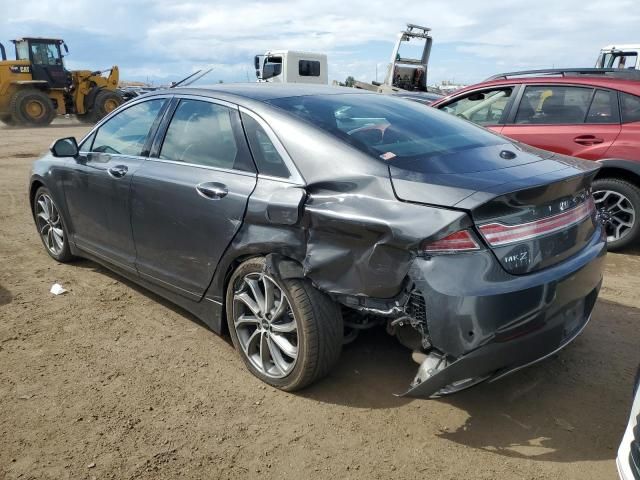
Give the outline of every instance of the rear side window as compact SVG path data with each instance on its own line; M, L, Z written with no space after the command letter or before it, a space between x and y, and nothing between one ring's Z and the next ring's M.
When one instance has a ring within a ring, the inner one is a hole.
M321 76L320 75L320 61L302 60L298 61L299 71L299 76L317 77Z
M442 108L445 112L461 117L481 125L495 125L500 123L503 115L511 97L512 92L512 88L500 88L502 89L488 90L469 94L458 100L453 101Z
M620 105L621 109L622 123L640 122L640 97L624 93L620 93Z
M257 166L259 173L264 175L287 178L290 177L290 173L283 160L267 134L255 119L249 115L242 114L242 120L252 154Z
M619 123L619 113L616 93L611 91L597 90L594 96L586 119L586 123L594 124L592 123L604 124Z
M515 121L516 124L583 124L589 107L593 93L592 88L557 86L527 86L519 106Z
M134 105L117 114L100 127L95 136L91 150L93 152L134 156L142 155L144 146L151 129L166 99L156 99Z
M163 159L219 168L248 170L243 161L233 127L232 111L227 107L208 102L193 100L181 100L173 116L165 137L159 156Z

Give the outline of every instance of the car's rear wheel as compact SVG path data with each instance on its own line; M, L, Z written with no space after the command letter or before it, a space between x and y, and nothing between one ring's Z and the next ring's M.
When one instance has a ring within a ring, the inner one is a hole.
M51 257L60 262L67 262L73 259L70 249L68 239L68 233L58 207L53 200L48 189L44 187L40 187L37 191L34 199L33 208L34 217L39 235L45 247L47 252Z
M314 288L309 281L301 279L282 280L264 273L264 258L254 258L244 262L236 269L229 282L226 298L227 321L232 340L248 369L256 376L268 384L286 391L298 390L326 375L339 358L343 338L343 324L340 309L328 296Z
M614 251L622 249L637 241L640 233L640 225L638 217L640 213L640 189L633 184L624 180L613 178L602 178L593 182L593 194L597 209L606 231L609 251Z

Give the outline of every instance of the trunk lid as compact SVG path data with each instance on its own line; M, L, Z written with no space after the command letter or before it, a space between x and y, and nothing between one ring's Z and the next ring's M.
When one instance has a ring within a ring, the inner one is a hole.
M389 172L396 196L401 200L464 210L469 213L475 223L475 232L495 254L506 271L515 274L523 274L556 264L576 253L586 245L596 229L595 211L591 196L591 183L599 168L597 163L580 160L517 144L506 143L502 145L477 148L420 161L389 161Z

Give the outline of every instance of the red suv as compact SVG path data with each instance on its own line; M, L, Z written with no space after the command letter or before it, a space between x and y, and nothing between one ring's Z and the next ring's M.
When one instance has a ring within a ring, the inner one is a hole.
M610 251L626 247L640 237L640 120L640 72L615 71L599 71L585 69L569 71L552 70L503 74L456 92L433 103L432 106L476 123L508 137L536 147L601 163L602 167L593 185L595 200L606 227Z

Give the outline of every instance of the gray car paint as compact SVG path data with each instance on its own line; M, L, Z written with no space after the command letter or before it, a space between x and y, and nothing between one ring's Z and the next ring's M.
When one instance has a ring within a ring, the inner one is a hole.
M241 85L211 89L177 89L140 97L142 101L155 95L191 96L236 104L259 118L276 132L287 159L294 159L299 172L295 179L279 179L241 175L246 182L232 185L236 173L199 171L202 175L190 175L176 170L190 167L160 163L150 157L136 170L128 197L132 206L133 238L149 251L146 261L138 261L141 274L75 242L75 236L82 227L70 212L63 190L78 180L78 160L57 158L48 155L34 164L31 192L41 183L48 186L56 203L60 206L67 226L72 233L71 246L73 253L101 262L189 310L218 332L223 330L223 303L225 282L233 268L244 258L255 255L275 255L295 265L284 274L309 278L315 285L343 303L353 306L393 306L409 282L420 281L427 301L430 289L438 292L442 289L415 270L426 273L432 265L447 265L445 256L436 261L416 256L417 248L422 241L441 238L454 231L472 226L472 219L465 210L454 205L475 197L481 202L495 197L494 186L502 192L514 187L526 188L532 184L525 173L485 189L464 185L449 199L437 198L438 205L425 205L422 197L403 202L398 200L391 181L388 163L376 160L312 126L266 104L262 100L279 96L342 93L340 89L313 87ZM450 330L461 319L471 315L487 331L471 344L458 333L449 332L441 342L446 350L463 357L479 345L491 341L491 329L508 329L512 322L486 324L491 311L464 300L469 293L461 289L446 294L449 303L438 302L432 307L445 310L431 317L433 332ZM204 181L216 181L232 187L237 198L230 218L217 217L205 226L196 242L174 251L193 258L163 258L162 253L169 245L161 238L155 246L145 244L168 228L170 237L175 240L203 227L197 220L210 215L216 203L190 203L195 210L185 215L181 202L196 202L198 194L194 186ZM479 283L489 281L487 292L494 292L500 281L516 282L504 288L528 290L538 288L540 277L527 276L491 278L492 273L501 271L499 264L487 249L480 254L458 256L463 268L474 268L474 259L481 259L482 268L476 272ZM571 272L562 269L580 269L605 253L601 230L597 227L592 238L594 257L582 257L584 265L565 263L546 271L549 282L559 275L571 279ZM548 171L564 171L554 177L556 181L587 173L594 168L586 164L546 158ZM597 294L602 267L594 262L575 295ZM184 185L175 187L169 182L165 190L147 183L160 175ZM185 265L206 262L198 267L197 281L187 278ZM212 247L206 243L206 236L213 238L221 227L222 243ZM569 304L560 298L553 311L561 312ZM246 205L243 222L236 214L243 201ZM502 299L510 305L520 301L517 295ZM99 193L91 192L90 201L100 205ZM203 281L211 274L211 284L203 290ZM434 393L433 387L421 393L427 395ZM157 224L147 219L159 215ZM421 182L409 179L416 189ZM173 204L169 204L164 195L171 195ZM178 262L163 268L163 262ZM543 175L544 169L533 176Z

